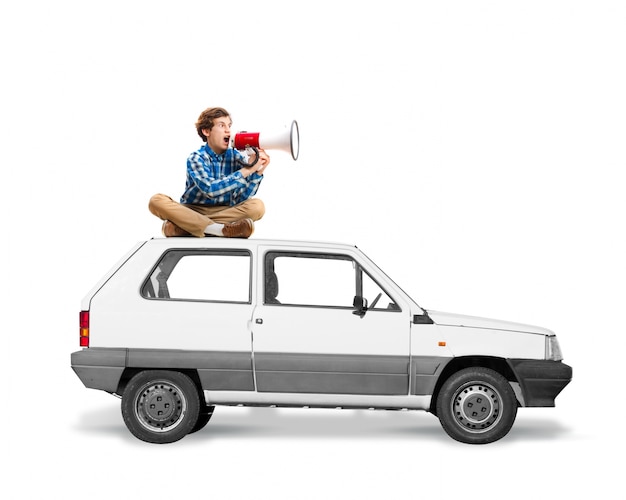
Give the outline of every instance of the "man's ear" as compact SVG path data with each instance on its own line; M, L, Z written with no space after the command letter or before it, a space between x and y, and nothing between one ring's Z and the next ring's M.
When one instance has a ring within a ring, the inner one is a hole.
M205 138L206 140L210 134L211 130L212 129L206 128L201 129L201 131Z

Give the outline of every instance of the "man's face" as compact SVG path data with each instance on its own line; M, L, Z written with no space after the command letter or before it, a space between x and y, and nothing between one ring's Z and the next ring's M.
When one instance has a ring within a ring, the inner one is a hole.
M220 154L224 153L228 149L230 140L232 121L229 117L220 117L213 120L213 129L203 129L202 132L207 138L207 144L215 153Z

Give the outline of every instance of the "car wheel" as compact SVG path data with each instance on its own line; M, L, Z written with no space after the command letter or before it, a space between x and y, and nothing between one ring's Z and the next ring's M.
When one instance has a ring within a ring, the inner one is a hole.
M499 440L507 434L514 423L517 411L517 401L514 393L509 383L502 375L491 369L477 367L464 369L454 374L444 383L438 396L436 406L437 414L443 428L449 436L458 441L470 444L485 444Z
M200 402L198 390L191 379L185 374L175 371L147 370L139 373L130 380L122 395L122 413L125 424L133 435L146 442L163 444L178 441L191 431L197 423L200 407Z
M207 406L206 404L200 412L196 423L192 430L189 432L190 434L199 431L205 427L211 418L214 412L215 406Z

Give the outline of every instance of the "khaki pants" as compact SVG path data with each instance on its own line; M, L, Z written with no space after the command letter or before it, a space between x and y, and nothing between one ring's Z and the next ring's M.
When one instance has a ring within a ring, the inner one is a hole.
M252 198L234 206L214 206L187 204L180 204L165 194L156 194L149 200L149 211L162 220L168 220L195 237L205 237L204 230L211 223L227 223L249 218L256 221L262 218L265 212L264 204L260 199Z

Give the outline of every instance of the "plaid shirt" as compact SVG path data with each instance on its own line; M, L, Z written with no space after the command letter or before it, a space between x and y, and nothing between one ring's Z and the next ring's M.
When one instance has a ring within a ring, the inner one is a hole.
M239 151L231 148L227 149L225 153L218 155L205 143L199 150L191 154L187 160L187 173L185 190L179 201L183 204L194 204L228 206L234 206L252 197L257 191L263 176L255 172L245 179L239 171L241 167L236 160L243 157Z

